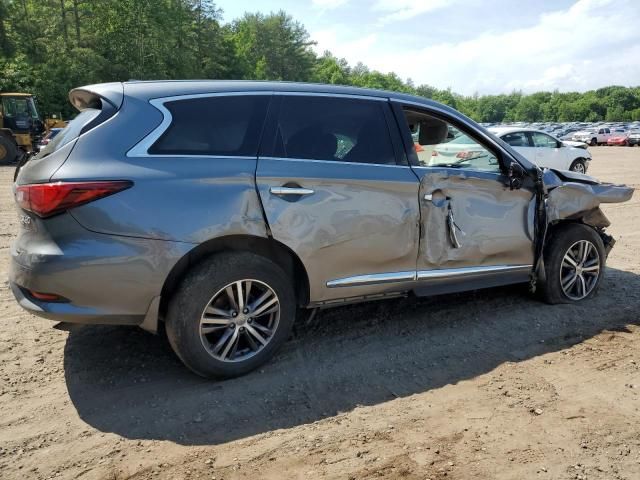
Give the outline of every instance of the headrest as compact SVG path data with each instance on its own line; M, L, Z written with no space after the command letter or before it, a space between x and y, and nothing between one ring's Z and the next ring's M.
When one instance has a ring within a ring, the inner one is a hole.
M421 119L419 123L420 127L419 136L419 145L436 145L442 143L446 140L448 132L448 126L446 122L435 118L431 118L427 119Z

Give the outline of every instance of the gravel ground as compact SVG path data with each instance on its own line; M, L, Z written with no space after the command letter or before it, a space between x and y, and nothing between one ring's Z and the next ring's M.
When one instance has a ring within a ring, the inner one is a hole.
M577 306L548 306L530 297L522 287L512 287L415 300L405 299L322 311L310 324L302 325L273 362L248 376L224 382L205 381L189 373L174 357L165 339L134 328L60 325L29 315L16 305L5 280L0 284L0 478L9 479L37 478L134 479L342 478L347 479L640 479L640 195L636 194L630 203L604 206L617 244L611 255L606 278L597 298ZM640 186L640 148L594 148L590 173L604 180ZM19 227L11 196L12 168L0 168L0 277L7 278L10 241Z

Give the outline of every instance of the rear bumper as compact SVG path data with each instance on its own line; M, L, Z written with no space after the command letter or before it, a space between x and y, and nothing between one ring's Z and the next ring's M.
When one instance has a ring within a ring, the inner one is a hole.
M38 301L29 295L26 289L11 281L10 286L16 300L20 306L29 312L35 315L49 320L72 323L91 324L130 325L140 325L144 319L144 315L137 315L115 314L105 310L96 308L79 306L71 303L47 302Z
M158 305L155 299L159 297L165 280L176 262L194 246L186 243L134 238L93 233L83 228L68 213L46 220L46 230L40 219L33 219L34 227L31 231L22 231L11 248L10 285L17 302L26 310L38 316L57 321L76 323L138 325L149 320L147 313ZM69 301L63 302L40 301L31 295L29 291L58 295Z

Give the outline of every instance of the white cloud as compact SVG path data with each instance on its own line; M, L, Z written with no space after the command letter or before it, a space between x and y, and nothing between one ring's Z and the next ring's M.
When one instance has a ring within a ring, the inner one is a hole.
M312 35L319 43L319 49L329 48L337 57L345 57L352 65L360 61L370 67L385 72L395 72L403 78L412 78L417 85L423 83L442 88L451 87L454 91L465 94L506 92L514 89L527 91L546 90L581 90L614 84L630 85L640 83L640 29L635 19L640 18L640 2L633 0L580 0L566 10L541 15L534 26L518 28L509 31L487 32L469 40L424 46L419 43L408 44L405 37L400 41L380 28L372 35L335 28L319 36Z
M407 20L428 12L444 7L450 4L451 0L378 0L371 8L375 11L383 12L386 14L379 19L382 24L397 21Z
M312 0L313 6L319 8L323 10L331 10L343 6L347 4L349 0Z

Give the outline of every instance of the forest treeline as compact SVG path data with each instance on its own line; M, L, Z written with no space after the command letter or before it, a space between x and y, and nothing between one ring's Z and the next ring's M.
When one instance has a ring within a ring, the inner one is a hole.
M66 98L72 87L94 83L135 79L260 79L331 83L392 90L420 95L449 105L481 122L522 121L611 121L640 120L640 87L611 86L582 93L539 92L527 95L517 91L508 94L467 96L402 79L393 73L383 73L367 68L364 64L351 65L328 52L317 56L305 27L283 11L269 14L251 13L228 23L223 23L221 10L211 0L0 0L0 91L24 91L36 94L41 111L47 114L62 113L65 118L74 113Z

